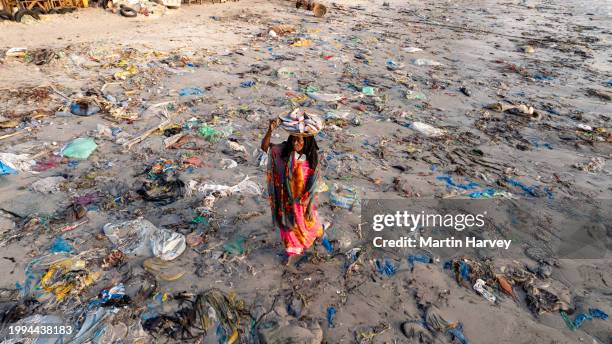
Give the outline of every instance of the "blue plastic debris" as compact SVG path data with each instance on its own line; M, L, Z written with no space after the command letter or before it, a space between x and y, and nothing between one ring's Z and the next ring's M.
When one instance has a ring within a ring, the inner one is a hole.
M246 80L248 81L243 81L240 85L245 88L252 87L256 85L256 81L252 80Z
M111 288L110 289L102 290L98 299L93 300L89 303L88 308L90 309L95 306L103 305L107 303L112 300L122 299L126 296L126 292L123 283L119 283Z
M197 96L202 95L204 94L204 90L198 87L188 87L180 90L179 93L180 96Z
M526 193L534 197L537 197L537 193L534 187L529 187L522 183L516 180L512 179L507 179L508 182L512 185L518 187Z
M461 275L464 280L469 280L470 274L470 267L465 262L461 261L460 264L459 270Z
M19 173L16 170L0 161L0 175L4 175L15 174Z
M490 198L494 196L497 191L496 190L492 188L489 188L482 191L479 191L473 192L467 195L471 198Z
M474 189L480 185L474 182L469 182L466 184L457 184L457 183L453 181L452 177L448 175L442 175L435 178L438 180L446 181L447 187L455 187L461 189L467 190Z
M463 333L463 327L462 323L458 323L455 327L448 329L448 332L458 341L462 344L469 344Z
M386 61L386 63L387 69L393 71L399 69L399 64L394 61L390 59Z
M553 77L541 74L539 74L534 76L534 79L540 81L550 81L555 79Z
M538 142L540 141L536 139L532 139L530 142L537 148L544 147L550 150L553 150L553 146L549 143L544 142L542 143Z
M584 321L588 320L592 320L595 318L603 320L608 320L609 316L605 312L600 309L594 308L590 308L588 313L581 313L576 316L574 321L573 322L574 328L570 327L570 329L574 330L580 328L584 322Z
M100 111L100 107L95 104L91 103L85 103L73 102L70 106L70 112L75 115L80 116L90 116L94 115Z
M322 244L327 251L329 253L333 253L333 247L328 238L326 234L325 233L322 239Z
M49 250L53 253L71 253L75 250L74 249L70 243L62 237L57 237L52 244Z
M377 269L380 274L384 276L393 276L397 271L397 269L389 259L384 259L384 261L382 264L378 259L375 261L376 267Z
M410 267L413 267L415 262L418 262L428 264L433 262L433 260L431 257L424 255L409 255L407 259Z
M42 258L36 258L26 265L24 270L25 280L23 284L16 282L16 289L20 290L20 295L23 297L29 296L31 291L35 289L39 277L36 276L33 271L33 267L40 262Z
M334 318L337 312L336 308L332 306L331 306L327 308L327 315L328 327L332 328L335 327L334 320Z

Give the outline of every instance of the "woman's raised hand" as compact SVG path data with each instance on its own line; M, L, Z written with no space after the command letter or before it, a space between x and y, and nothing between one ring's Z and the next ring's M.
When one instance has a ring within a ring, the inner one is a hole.
M280 122L281 121L277 118L273 119L270 119L269 121L269 125L268 129L269 131L273 131L276 127L277 128Z

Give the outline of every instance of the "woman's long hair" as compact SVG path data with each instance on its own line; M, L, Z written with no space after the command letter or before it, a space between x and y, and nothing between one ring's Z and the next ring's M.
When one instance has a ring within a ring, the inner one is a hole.
M307 160L311 169L316 170L318 166L318 146L314 137L315 136L307 136L303 138L304 142L304 146L301 152L306 155ZM290 155L293 151L293 143L297 136L290 135L283 147L281 155L285 161L288 161Z

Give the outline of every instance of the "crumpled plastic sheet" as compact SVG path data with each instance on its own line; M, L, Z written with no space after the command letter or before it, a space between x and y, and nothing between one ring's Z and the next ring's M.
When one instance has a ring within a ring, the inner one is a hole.
M52 253L70 253L74 251L74 249L70 243L65 239L61 237L57 237L54 241L49 249Z
M4 164L1 160L0 162L0 175L6 175L13 174L17 174L17 171L13 168L6 164Z
M250 180L249 176L246 176L244 180L237 184L233 186L214 184L205 184L197 187L197 182L191 180L188 184L188 188L187 195L192 195L194 190L206 196L210 195L214 193L220 193L220 196L228 196L233 194L238 193L249 195L262 195L262 190L261 186L252 180Z
M104 233L115 246L121 251L126 254L131 254L145 256L152 254L166 261L175 259L183 253L186 248L185 235L162 228L158 228L146 219L140 218L133 220L115 224L108 223L103 228Z
M68 143L61 149L60 154L62 156L67 157L72 159L85 160L97 149L97 145L93 138L85 137L87 138L78 138L73 140Z
M151 237L151 246L153 254L163 260L167 261L174 260L184 252L186 248L186 239L183 234L171 231L160 227Z
M105 308L99 307L88 312L85 319L74 338L69 342L72 344L80 344L87 343L91 341L96 342L96 338L99 338L103 333L107 325L106 320L112 313L114 310L110 308Z
M240 311L244 306L243 302L236 300L235 294L228 294L216 289L210 289L194 297L182 298L184 306L178 311L170 315L163 314L157 315L148 314L142 323L143 328L155 336L162 335L174 339L175 341L188 340L211 334L219 339L217 342L231 344L239 341Z

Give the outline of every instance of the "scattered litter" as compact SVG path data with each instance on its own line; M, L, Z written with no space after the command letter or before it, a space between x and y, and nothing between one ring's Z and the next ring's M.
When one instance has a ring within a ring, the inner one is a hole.
M591 173L597 173L602 172L605 166L605 161L603 158L599 157L593 157L586 163L576 163L572 166L580 170Z
M338 207L346 209L351 210L355 209L359 207L359 200L356 192L354 188L350 187L342 186L335 183L331 192L330 193L330 201L332 205Z

